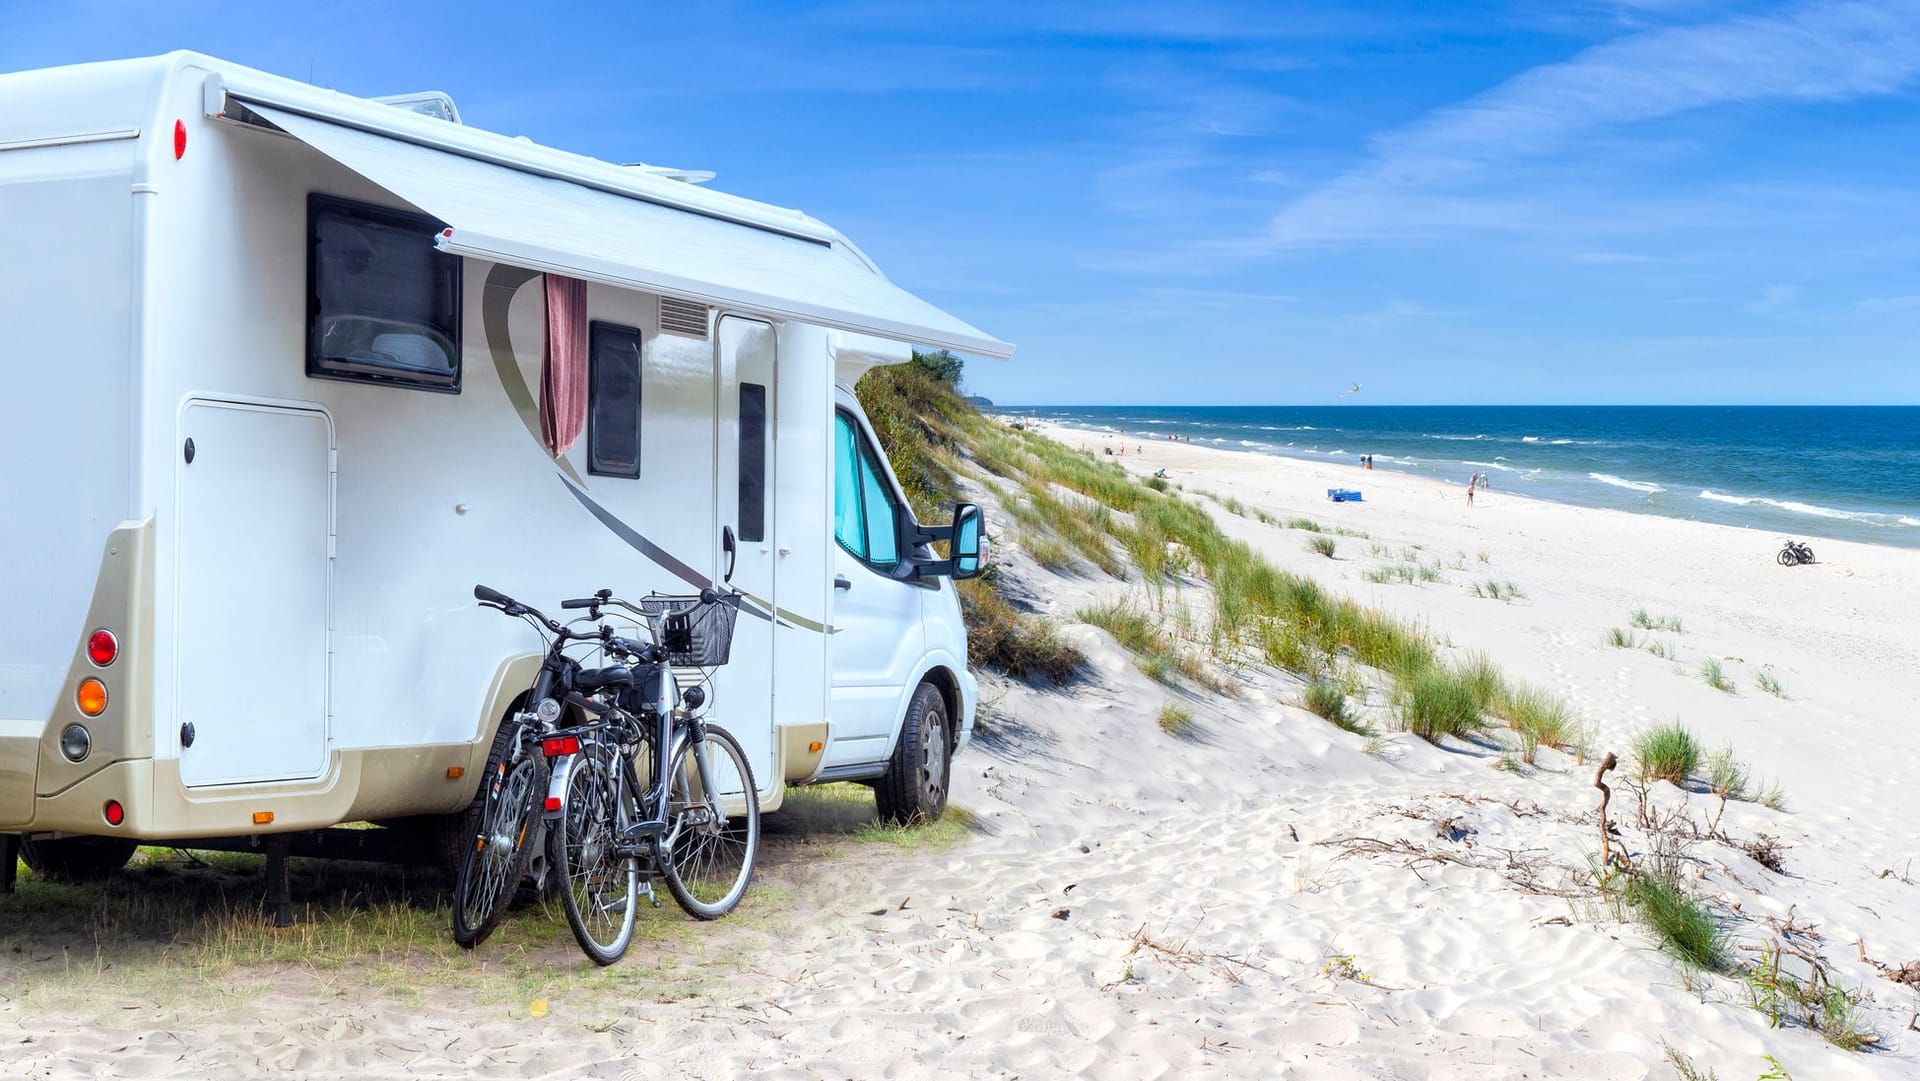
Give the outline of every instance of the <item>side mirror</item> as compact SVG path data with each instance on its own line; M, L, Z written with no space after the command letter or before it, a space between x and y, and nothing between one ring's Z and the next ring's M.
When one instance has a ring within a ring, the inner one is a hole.
M956 581L974 578L983 571L988 561L988 544L985 537L982 510L977 504L965 503L956 505L950 541L952 569L952 576Z

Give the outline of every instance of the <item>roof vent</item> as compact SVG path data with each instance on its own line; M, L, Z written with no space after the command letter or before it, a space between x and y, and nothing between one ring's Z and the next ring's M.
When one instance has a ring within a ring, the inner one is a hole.
M424 91L413 93L376 97L371 100L422 115L460 124L461 120L456 106L448 93L438 91Z
M661 297L660 302L660 324L662 332L706 341L709 333L709 309L703 305L673 298Z

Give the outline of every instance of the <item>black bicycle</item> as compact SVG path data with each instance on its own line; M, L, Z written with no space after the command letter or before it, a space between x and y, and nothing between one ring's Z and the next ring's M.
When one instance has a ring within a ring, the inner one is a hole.
M542 738L561 720L565 698L631 680L626 669L589 669L563 651L580 643L601 641L602 630L577 631L504 594L483 585L474 586L474 597L483 605L526 620L550 640L546 657L520 708L502 722L494 741L463 834L473 840L462 848L454 879L452 924L455 941L470 949L482 943L499 923L541 844L542 810L549 782L547 758L538 748Z
M1784 566L1792 566L1806 564L1811 564L1815 562L1813 551L1809 545L1789 539L1784 542L1784 546L1778 555L1778 562Z
M736 738L700 714L709 697L701 684L681 690L674 669L709 669L726 663L740 597L704 590L700 596L651 595L632 605L603 590L592 598L562 602L565 608L587 608L597 621L607 608L624 609L647 623L652 641L641 642L605 631L601 644L610 656L631 663L631 681L595 696L575 693L569 703L598 717L587 724L550 733L542 748L556 760L547 838L549 866L560 881L563 905L582 952L602 966L619 961L631 943L641 893L657 906L651 880L661 878L680 907L699 920L717 919L736 907L749 885L760 837L758 797L750 764Z

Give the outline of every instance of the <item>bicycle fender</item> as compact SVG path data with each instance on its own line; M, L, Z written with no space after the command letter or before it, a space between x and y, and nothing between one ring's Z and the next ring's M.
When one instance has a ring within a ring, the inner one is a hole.
M570 772L577 755L562 755L551 760L548 792L543 807L543 818L549 821L558 820L564 813L565 798Z

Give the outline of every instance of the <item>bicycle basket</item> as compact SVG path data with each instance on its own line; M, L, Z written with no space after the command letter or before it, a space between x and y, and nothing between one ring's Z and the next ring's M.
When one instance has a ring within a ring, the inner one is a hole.
M659 641L666 654L667 663L676 667L711 667L727 664L738 607L738 596L724 596L712 604L703 603L699 597L652 595L640 600L642 610L658 619L660 631Z

